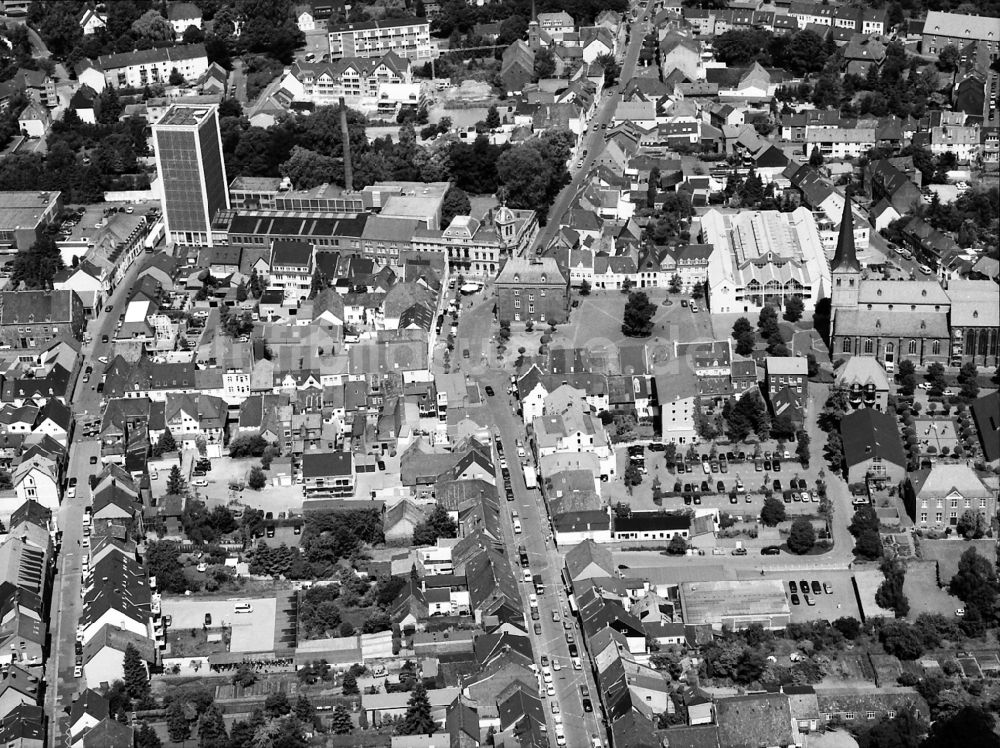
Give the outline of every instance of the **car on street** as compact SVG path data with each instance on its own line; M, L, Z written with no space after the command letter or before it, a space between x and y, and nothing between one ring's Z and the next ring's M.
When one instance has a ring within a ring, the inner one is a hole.
M76 487L69 487L66 492L66 499L74 499L76 496Z
M541 623L535 622L533 628L535 635L539 635L539 637L542 633Z
M593 711L592 701L588 698L582 698L582 705L585 712L590 713Z
M552 665L552 669L557 672L561 670L561 665L558 660L554 659L553 660Z
M97 464L98 459L96 455L92 455L90 458L89 462L92 466L93 465Z
M98 361L103 364L107 364L109 360L107 356L100 356L99 358L98 356Z
M550 705L551 712L555 715L560 713L560 709L558 701L552 701Z
M744 556L748 553L747 549L742 547L738 547L732 551L732 555L737 556Z
M573 670L582 670L582 662L579 657L573 657L572 660Z
M108 305L107 307L106 305L105 311L106 313L110 313L113 311L113 307L112 305Z
M928 275L932 274L932 270L929 266L921 264L919 267L920 272L923 274Z
M197 478L191 481L191 485L197 487L204 487L208 485L207 479L203 478Z
M548 697L552 697L555 696L555 692L554 685L550 683L546 689L546 693Z
M805 601L808 606L815 606L816 604L815 600L807 593L803 593L803 597Z
M558 611L552 611L552 621L555 622L559 622L560 620L560 615Z
M80 665L75 665L74 668L74 678L79 678L83 676L82 666Z
M761 555L780 555L781 550L779 546L772 545L770 546L766 546L761 549Z

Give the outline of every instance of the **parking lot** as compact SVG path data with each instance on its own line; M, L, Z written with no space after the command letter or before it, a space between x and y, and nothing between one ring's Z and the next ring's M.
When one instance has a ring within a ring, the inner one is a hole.
M816 514L819 508L819 498L814 487L818 469L803 469L789 448L784 448L776 471L773 460L765 459L753 460L752 451L744 445L731 451L737 461L712 460L707 445L701 445L696 463L684 460L684 473L675 463L668 467L662 452L644 448L640 464L645 468L643 482L629 493L623 482L606 483L602 488L610 503L625 502L635 510L679 509L698 506L717 509L735 515L757 517L763 504L765 488L785 503L786 512L791 515ZM623 475L630 461L629 449L634 449L638 460L639 449L622 447L617 450L618 475ZM653 500L653 484L657 479L664 498L660 507ZM766 445L762 451L764 455L779 449L776 445ZM702 456L707 457L708 473L700 460ZM719 451L720 456L730 452L729 446ZM687 454L681 450L679 458ZM783 458L786 450L790 458ZM738 457L742 450L744 459Z
M819 619L831 621L844 616L853 617L860 620L860 610L851 572L816 569L808 571L788 572L768 572L764 577L781 579L786 595L789 601L793 622L804 622ZM807 582L810 590L807 596L802 593L802 582ZM820 584L821 592L817 595L813 590L813 582ZM791 585L794 581L796 590L794 598ZM830 592L826 591L825 585L829 586Z
M230 652L250 652L267 650L273 648L276 616L276 598L239 598L165 597L161 604L163 614L171 616L170 628L174 630L231 627L231 637ZM235 605L249 603L253 609L246 613L235 613ZM205 616L210 616L210 624Z

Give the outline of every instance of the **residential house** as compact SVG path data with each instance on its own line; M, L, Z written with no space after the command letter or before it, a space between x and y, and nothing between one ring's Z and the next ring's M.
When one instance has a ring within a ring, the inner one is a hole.
M58 511L61 498L62 471L61 460L51 459L38 455L28 459L23 459L13 471L12 479L15 491L21 502L33 500L49 510Z
M72 95L70 102L70 108L75 111L80 120L89 124L96 124L100 111L100 93L88 85L84 84Z
M782 357L768 356L765 360L766 384L769 400L776 418L786 416L797 426L801 426L804 421L806 406L808 399L808 381L807 362L805 358L792 356ZM779 399L791 407L778 408Z
M385 108L386 102L391 103L393 112L399 103L417 105L421 102L420 85L413 82L410 60L392 51L378 57L351 57L316 63L297 62L292 65L282 80L281 86L292 95L294 101L308 102L318 106L336 104L342 96L349 106L366 111L373 111ZM405 91L405 96L401 102L391 93L398 90Z
M840 422L840 431L844 446L844 457L849 483L860 483L872 479L884 485L895 485L905 477L908 462L894 417L886 413L870 408L863 408L844 415Z
M140 659L147 668L157 660L154 642L148 637L109 624L102 627L85 642L83 649L83 668L87 683L96 686L109 685L122 676L126 648L131 644L139 653Z
M993 19L972 15L931 10L927 13L921 37L921 51L928 55L940 54L947 46L953 45L961 49L970 42L975 41L984 44L991 60L996 60L1000 51L1000 31Z
M107 14L99 12L92 6L84 7L78 22L85 36L93 35L97 31L106 27L107 19Z
M949 463L935 462L930 469L924 469L911 474L903 491L903 498L907 511L917 528L939 531L955 527L965 511L979 512L988 522L996 515L997 507L996 491L989 488L970 465L962 463Z
M18 118L18 126L21 132L25 137L32 138L39 138L44 137L51 125L51 117L46 107L34 101L29 101L28 105L24 108Z
M281 291L286 301L302 301L308 297L312 283L315 267L315 260L313 248L309 243L301 241L292 241L276 240L272 241L268 275L268 287Z
M344 498L353 496L355 488L355 474L353 453L347 452L308 452L303 455L301 473L303 488L307 495L325 495Z
M535 52L526 42L519 40L507 47L502 56L500 78L509 96L522 93L526 85L532 82L534 75L534 62Z
M130 87L139 88L154 84L166 84L174 68L187 80L198 80L209 67L204 43L163 48L154 48L118 54L105 55L98 58L95 67L103 72L106 84L118 88Z
M912 711L924 720L929 718L929 709L925 700L911 688L899 686L873 685L866 684L845 687L816 689L817 705L822 719L821 728L834 721L859 726L893 718L904 711Z
M173 27L178 41L182 38L184 33L187 28L193 26L198 29L202 29L202 11L196 4L189 2L173 2L168 5L167 12L167 19Z

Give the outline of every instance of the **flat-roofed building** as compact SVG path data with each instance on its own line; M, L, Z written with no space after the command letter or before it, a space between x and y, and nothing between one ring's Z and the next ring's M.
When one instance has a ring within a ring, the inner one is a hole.
M741 630L756 622L768 630L784 629L788 624L791 616L789 604L782 581L778 579L751 579L751 580L684 582L679 587L683 616L685 624L710 625L717 631L726 626L733 630Z
M409 59L430 59L437 56L437 45L430 40L430 25L427 19L412 17L329 25L328 31L330 54L331 59L355 57L376 57L392 52Z
M749 211L737 214L724 214L714 208L702 217L701 241L715 247L709 258L708 279L710 308L713 313L749 313L758 311L766 305L783 308L787 298L801 297L806 310L813 310L817 302L829 294L830 271L814 217L810 211L801 207L790 213L771 211Z
M2 191L0 195L0 249L26 250L40 237L44 228L56 220L62 209L62 193L58 191Z

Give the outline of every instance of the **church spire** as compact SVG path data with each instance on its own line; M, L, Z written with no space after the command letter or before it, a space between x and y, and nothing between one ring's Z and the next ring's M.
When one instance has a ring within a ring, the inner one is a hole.
M854 236L853 215L851 199L849 190L845 195L844 209L835 253L831 266L831 270L851 271L860 272L861 267L857 257Z

